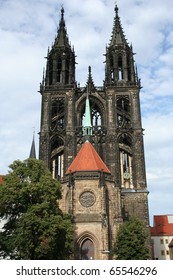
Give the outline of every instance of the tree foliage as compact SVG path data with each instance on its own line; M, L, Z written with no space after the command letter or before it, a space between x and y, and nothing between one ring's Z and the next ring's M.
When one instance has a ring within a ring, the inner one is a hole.
M150 258L150 252L148 244L147 246L148 232L146 228L146 227L142 221L136 217L132 217L121 225L117 234L116 241L112 252L118 260L145 260Z
M63 214L58 205L57 200L61 198L61 190L60 183L52 178L52 176L48 169L45 167L43 162L35 159L29 159L23 162L18 160L11 164L9 174L6 175L3 183L0 187L0 218L6 222L0 232L0 250L1 258L37 260L52 259L68 259L72 251L72 236L73 232L71 219L67 214Z

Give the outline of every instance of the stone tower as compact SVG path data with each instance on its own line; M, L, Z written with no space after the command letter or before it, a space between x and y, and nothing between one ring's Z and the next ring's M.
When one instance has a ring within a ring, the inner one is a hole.
M104 84L100 87L95 86L92 76L91 67L88 68L88 78L85 87L78 87L75 78L75 53L69 42L64 17L64 9L62 8L58 31L55 41L51 49L48 49L46 71L40 86L40 92L42 96L41 128L40 135L40 157L52 172L52 176L60 180L63 187L63 197L59 204L63 211L71 213L74 218L75 258L109 259L108 254L115 239L119 224L134 214L144 220L147 227L149 223L148 210L148 194L146 182L143 137L143 131L141 122L140 101L140 91L141 87L133 57L133 50L126 40L121 24L116 4L112 36L109 44L106 48L105 59L105 73Z

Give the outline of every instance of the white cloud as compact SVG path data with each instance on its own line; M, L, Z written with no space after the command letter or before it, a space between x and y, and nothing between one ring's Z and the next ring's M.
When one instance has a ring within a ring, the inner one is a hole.
M76 75L77 81L84 85L88 75L88 66L91 65L94 82L99 87L104 79L104 58L105 48L111 38L114 16L114 0L64 0L60 1L54 0L14 0L0 1L0 60L1 64L0 87L1 102L0 117L0 150L1 158L0 173L5 174L8 169L8 165L18 158L23 159L28 157L31 145L33 126L38 134L40 123L40 116L41 98L38 92L39 84L42 79L42 71L45 66L47 49L54 40L60 18L61 3L65 9L65 18L69 39L74 46L77 57ZM128 41L132 42L139 74L142 80L141 100L142 120L145 131L144 141L145 145L146 165L149 192L150 215L172 212L172 187L173 183L172 174L173 130L172 126L173 110L173 22L172 14L173 6L172 0L137 0L118 0L119 13L124 31ZM38 137L36 137L38 155Z

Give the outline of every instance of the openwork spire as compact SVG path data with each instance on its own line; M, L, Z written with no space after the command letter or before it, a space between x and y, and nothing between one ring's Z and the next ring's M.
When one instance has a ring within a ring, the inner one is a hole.
M114 20L113 29L110 42L107 48L106 49L106 56L105 79L105 84L107 85L122 86L125 84L123 83L130 84L128 83L138 85L138 81L135 75L134 60L133 55L134 55L133 51L132 46L130 46L125 37L123 29L121 25L121 23L120 18L118 13L119 11L117 4L115 6L115 15Z
M122 29L120 18L118 12L119 10L117 4L115 6L115 13L113 29L110 43L110 46L117 44L128 44L124 34L123 27Z
M57 36L55 40L55 45L59 47L59 46L70 47L69 40L67 34L66 26L64 16L64 9L62 6L61 11L61 18L59 23L59 27L57 32Z
M48 86L56 85L56 87L62 87L66 85L74 85L75 83L75 60L76 56L75 55L74 48L71 47L67 33L65 21L64 16L64 9L65 8L61 7L59 24L55 40L50 50L48 50L47 59L46 73L45 78L45 85Z

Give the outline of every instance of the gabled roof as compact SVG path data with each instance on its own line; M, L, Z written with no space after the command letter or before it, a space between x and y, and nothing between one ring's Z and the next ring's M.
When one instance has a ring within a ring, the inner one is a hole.
M84 171L100 171L111 174L110 173L110 171L100 157L90 142L86 141L83 145L81 149L79 151L77 155L69 167L66 172L66 175L72 173Z
M151 234L151 236L165 236L163 235L173 236L173 214L169 214L171 215L155 215L154 218L154 226L150 228Z

